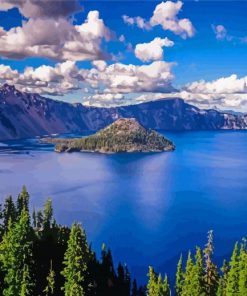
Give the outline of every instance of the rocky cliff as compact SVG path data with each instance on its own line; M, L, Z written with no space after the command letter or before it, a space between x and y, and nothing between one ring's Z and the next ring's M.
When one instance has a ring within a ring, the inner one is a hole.
M119 118L135 118L146 128L170 130L171 131L196 130L238 129L247 129L247 116L224 113L214 110L202 110L196 107L186 103L180 98L167 99L128 106L111 108L86 107L81 104L72 104L45 98L37 94L22 93L14 88L16 87L4 84L0 89L0 139L14 139L39 136L56 133L76 132L87 131L96 131L108 125Z

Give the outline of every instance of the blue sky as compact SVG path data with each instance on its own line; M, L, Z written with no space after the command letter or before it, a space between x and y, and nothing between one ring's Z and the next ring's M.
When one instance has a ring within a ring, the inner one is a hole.
M162 93L166 94L176 88L176 93L183 91L184 99L203 107L210 107L215 106L222 108L245 109L247 86L246 72L247 66L247 27L246 23L247 11L247 2L243 1L185 1L176 16L176 20L188 19L194 29L193 36L183 36L169 29L165 29L160 25L156 25L147 30L139 28L136 24L131 25L123 21L123 15L133 18L138 16L148 22L154 13L155 8L162 2L158 1L89 1L80 3L84 10L61 16L74 26L79 25L85 22L90 11L99 11L99 17L111 33L109 38L99 37L100 41L92 41L100 44L100 50L106 55L101 58L107 66L118 63L126 65L146 66L158 61L170 62L175 64L169 70L165 70L174 76L166 81L160 79L158 83L154 80L155 88L152 84L149 91L147 85L135 88L131 87L126 89L119 87L119 94L114 87L107 85L106 79L96 76L99 81L97 87L91 85L84 75L89 75L81 71L79 76L84 76L80 81L76 81L77 85L57 92L55 98L70 101L86 101L90 104L98 105L135 103L134 98L142 97L139 101L162 97ZM37 68L44 65L54 68L57 64L66 62L67 58L52 58L48 55L37 55L29 53L20 58L16 53L11 54L1 47L1 43L5 42L6 38L2 37L0 32L0 64L10 67L12 71L17 70L19 75L23 74L27 67ZM23 22L39 19L44 21L48 18L55 21L56 17L44 15L33 15L28 11L29 7L22 8L13 6L8 9L5 5L0 13L0 26L5 34L17 27L23 28ZM175 44L170 47L162 47L163 53L162 57L147 60L141 60L134 51L137 44L149 43L157 37L162 39L167 38ZM50 86L49 91L33 86L29 79L16 80L11 78L8 82L15 82L24 90L33 90L45 95L52 96L51 85L56 86L55 82L45 81ZM76 71L93 69L92 61L99 59L94 56L87 58L80 58L74 61ZM192 82L198 82L202 80L206 82L191 86ZM7 75L2 74L0 81L4 81ZM108 93L108 98L104 101L103 94ZM124 36L124 41L119 41L120 36ZM217 34L217 30L221 33L224 28L222 35ZM6 73L6 67L1 70ZM16 40L16 47L20 46ZM70 54L68 60L73 59ZM29 34L36 35L33 31ZM60 26L59 31L64 30ZM224 78L229 80L218 80ZM161 87L156 86L161 83Z

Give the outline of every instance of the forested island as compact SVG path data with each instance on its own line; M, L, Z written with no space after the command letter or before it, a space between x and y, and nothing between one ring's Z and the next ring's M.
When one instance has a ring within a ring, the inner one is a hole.
M87 151L105 153L128 152L154 152L171 151L175 149L175 147L173 143L153 130L145 129L143 126L139 124L137 120L133 118L121 118L93 135L78 139L43 139L43 141L53 143L55 144L55 151L60 152L83 152Z
M34 210L30 216L29 207L29 194L24 186L16 201L10 195L1 207L0 216L1 220L0 227L0 295L9 296L46 296L50 295L63 296L91 296L95 295L102 296L168 296L172 295L181 296L233 296L238 295L247 296L247 261L246 240L235 244L230 261L224 261L222 267L218 267L213 260L213 232L209 230L207 243L203 249L197 247L194 254L189 251L185 261L181 256L178 262L174 287L169 282L167 275L162 276L154 271L153 267L149 267L147 285L138 287L136 280L132 280L127 266L119 263L116 269L110 250L103 244L100 260L88 243L85 232L79 223L74 223L71 228L57 223L53 215L52 201L48 199L42 210Z

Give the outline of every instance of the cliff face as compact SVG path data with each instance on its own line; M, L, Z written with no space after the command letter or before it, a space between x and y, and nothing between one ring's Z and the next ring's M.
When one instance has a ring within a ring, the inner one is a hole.
M161 129L173 131L178 130L206 130L229 129L247 129L247 116L223 113L213 110L201 110L193 106L186 103L181 99L167 99L128 106L112 108L106 108L86 107L80 104L72 104L48 99L36 94L21 93L12 86L4 85L0 90L0 140L9 139L14 139L39 136L55 133L77 132L84 131L96 131L108 125L117 119L122 117L129 118L136 118L145 128Z

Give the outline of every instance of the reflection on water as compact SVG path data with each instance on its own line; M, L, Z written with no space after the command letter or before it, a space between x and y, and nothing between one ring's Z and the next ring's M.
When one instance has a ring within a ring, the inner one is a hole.
M24 183L32 195L31 204L40 207L48 196L53 198L57 220L62 223L71 223L76 220L81 221L86 229L89 239L98 251L102 242L106 242L112 249L115 258L129 264L133 273L140 279L145 278L147 264L152 264L161 271L169 272L181 253L197 244L201 245L205 243L207 230L215 229L216 251L226 256L231 249L233 241L247 234L247 159L246 155L247 133L243 132L192 132L190 133L166 133L166 135L176 143L176 152L156 154L120 154L104 155L87 153L57 154L52 151L52 145L40 145L36 140L12 141L0 143L0 195L2 199L9 193L17 194Z

